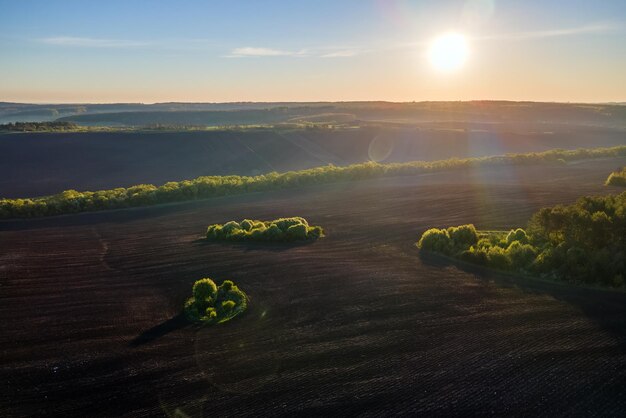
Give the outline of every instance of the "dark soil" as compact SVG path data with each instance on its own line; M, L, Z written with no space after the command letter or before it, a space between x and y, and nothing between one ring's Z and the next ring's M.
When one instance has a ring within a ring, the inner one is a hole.
M542 206L572 202L581 195L617 192L602 185L609 171L625 163L625 159L586 162L558 167L505 167L403 178L392 178L222 198L184 204L0 223L0 416L286 416L479 415L620 416L626 411L626 294L463 270L436 259L420 258L413 244L426 228L471 223L486 230L523 226L531 214ZM241 218L274 219L283 216L302 216L325 229L327 237L306 245L223 244L199 241L207 225ZM248 312L228 323L202 329L187 323L179 314L193 282L207 275L220 282L231 278L252 298Z

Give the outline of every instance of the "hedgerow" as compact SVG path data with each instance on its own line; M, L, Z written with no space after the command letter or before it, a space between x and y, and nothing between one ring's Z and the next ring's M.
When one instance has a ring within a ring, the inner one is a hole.
M206 239L211 240L242 241L284 241L313 240L324 236L322 227L316 226L310 226L305 218L298 217L282 218L271 221L262 221L245 219L241 222L231 221L222 225L218 224L211 225L207 228Z
M580 283L617 287L624 287L626 275L626 192L620 194L601 197L582 197L575 204L567 206L560 205L541 209L532 216L525 231L520 228L509 231L477 231L472 224L444 229L428 229L417 243L420 250L439 253L473 263L497 269Z
M0 132L60 132L77 130L80 127L76 123L59 121L53 121L49 122L19 122L4 124L0 124Z
M275 172L257 176L207 176L176 182L169 182L157 187L151 184L143 184L125 188L119 188L108 190L79 192L75 190L68 190L55 195L36 198L12 199L0 199L0 218L26 218L152 205L163 203L194 200L227 195L300 187L316 184L358 180L388 176L408 176L432 172L480 167L508 165L555 164L584 159L626 156L626 145L609 148L581 149L568 151L564 150L553 150L545 152L461 159L456 158L429 162L423 161L383 164L369 162L341 167L331 165L298 171L292 171L280 174Z
M608 185L615 186L626 187L626 168L625 166L622 170L618 170L611 173L607 179L605 184Z
M247 307L248 298L246 294L242 291L230 280L226 280L218 287L211 278L204 278L195 282L192 288L192 297L187 300L184 306L184 312L187 319L194 323L207 324L221 323L231 319L244 311Z

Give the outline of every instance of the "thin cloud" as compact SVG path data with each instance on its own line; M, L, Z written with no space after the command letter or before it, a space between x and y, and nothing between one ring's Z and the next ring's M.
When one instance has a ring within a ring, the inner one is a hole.
M157 42L147 42L134 40L116 39L108 39L67 36L58 36L36 39L35 41L49 45L61 47L100 48L142 48L187 51L211 49L217 47L216 41L205 39L177 39L161 40ZM308 57L331 58L352 57L357 55L361 52L356 49L334 47L307 48L296 50L287 50L274 48L245 46L232 49L227 55L222 56L226 58L280 57Z
M353 57L357 55L358 55L358 51L354 50L340 50L342 51L337 51L320 55L321 58L338 58Z
M234 48L226 57L231 58L262 57L314 57L325 58L348 57L352 57L358 55L359 51L352 49L341 49L337 51L335 47L313 48L306 48L295 51L291 50L284 50L271 48L249 47Z
M149 43L138 41L114 39L103 39L79 37L59 36L61 37L52 37L44 38L40 40L43 43L50 45L70 47L104 48L124 48L141 47L150 45Z
M617 26L609 24L594 24L577 27L545 30L495 35L473 38L479 40L522 40L572 36L584 34L603 33L611 32L619 29Z
M492 40L517 41L573 36L585 34L597 34L608 33L620 30L622 27L612 24L591 24L583 26L568 28L552 29L536 31L521 32L486 35L471 36L468 38L472 41L490 41ZM419 47L425 47L429 45L430 41L426 39L420 41L390 45L379 49L377 51L405 49Z
M227 57L231 58L250 57L267 57L286 56L290 56L295 54L292 52L281 50L268 48L252 47L242 47L233 49Z

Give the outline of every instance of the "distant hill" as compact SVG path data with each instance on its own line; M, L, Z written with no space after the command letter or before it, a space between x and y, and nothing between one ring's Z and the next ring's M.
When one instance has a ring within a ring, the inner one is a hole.
M224 103L178 103L174 102L168 103L147 104L133 103L105 104L28 104L4 102L0 102L0 123L25 122L42 122L51 121L61 117L88 114L133 112L158 112L185 111L218 111L252 109L268 109L278 107L298 107L302 104L290 103L256 103L246 102ZM308 105L317 105L315 102ZM320 106L325 105L320 102Z
M191 111L181 110L165 111L161 110L155 111L123 112L88 114L69 116L57 119L59 121L72 122L85 125L128 126L142 126L159 124L164 125L198 125L213 126L236 125L271 124L286 122L295 118L317 114L323 111L332 110L325 107L316 108L312 107L299 108L281 107L275 107L270 109L222 110L195 110Z
M198 125L226 125L269 124L290 121L314 121L319 123L351 120L406 123L447 122L480 123L556 123L582 125L597 125L609 127L626 127L626 107L619 105L566 104L554 103L513 102L478 101L474 102L428 102L410 103L362 102L293 104L263 109L199 110L184 110L175 106L173 111L143 111L89 114L83 114L63 117L58 120L82 124L139 126L151 124Z
M366 121L408 123L450 122L473 123L556 123L580 125L595 125L616 128L626 128L626 106L619 104L581 104L497 101L441 102L422 102L398 103L377 101L373 102L356 102L268 103L264 102L212 103L103 104L41 105L6 103L0 103L0 123L23 121L48 121L55 120L73 122L84 125L119 126L141 126L157 124L178 125L203 125L207 126L226 125L271 124L293 121L303 121L319 123L338 123L350 121Z

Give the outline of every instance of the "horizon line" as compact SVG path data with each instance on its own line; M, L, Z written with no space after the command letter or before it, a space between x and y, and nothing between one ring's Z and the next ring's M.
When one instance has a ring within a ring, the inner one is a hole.
M600 100L589 101L581 100L570 100L566 101L558 100L540 100L518 99L469 99L447 100L388 100L382 99L360 100L264 100L215 101L157 101L153 102L127 101L112 101L90 102L68 101L12 101L0 100L0 104L29 105L41 105L39 106L51 105L55 106L60 105L138 105L145 106L175 104L186 105L215 105L238 104L304 104L359 103L378 103L401 104L424 103L457 103L490 102L531 103L564 104L592 104L621 105L626 104L626 98L622 100L608 100L604 101Z

